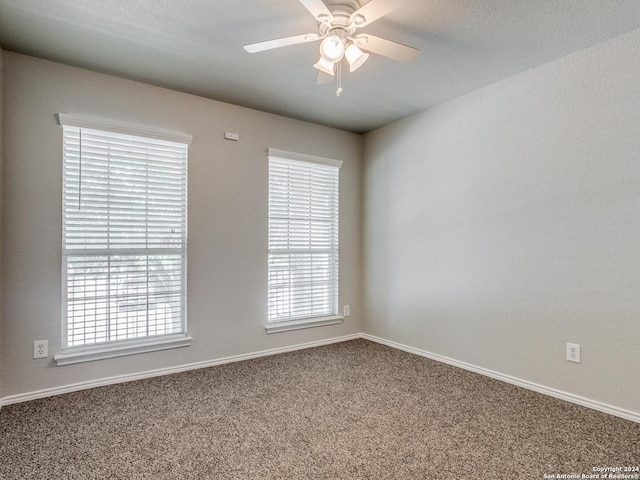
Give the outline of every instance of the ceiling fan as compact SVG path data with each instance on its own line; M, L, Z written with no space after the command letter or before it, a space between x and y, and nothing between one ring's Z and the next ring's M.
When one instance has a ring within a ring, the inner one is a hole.
M367 26L398 7L403 0L371 0L362 6L358 0L330 0L328 5L321 0L298 0L314 17L318 23L318 32L292 36L245 45L244 48L249 54L277 48L322 40L319 47L320 58L313 66L321 72L317 83L324 83L325 79L336 75L336 64L338 76L338 88L335 94L339 96L342 91L341 84L341 65L343 58L347 60L350 72L355 71L364 64L369 57L369 52L402 62L411 62L419 52L415 48L365 33L357 33L358 29Z

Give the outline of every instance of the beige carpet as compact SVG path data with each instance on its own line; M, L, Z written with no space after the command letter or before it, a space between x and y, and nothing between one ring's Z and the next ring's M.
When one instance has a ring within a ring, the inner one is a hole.
M546 475L593 474L594 467L640 466L640 425L406 353L362 340L355 341L147 380L111 386L3 407L0 411L0 479L21 479L504 479L542 479Z

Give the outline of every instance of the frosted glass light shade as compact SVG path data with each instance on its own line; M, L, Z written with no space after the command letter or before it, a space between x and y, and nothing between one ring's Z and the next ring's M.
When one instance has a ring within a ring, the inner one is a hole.
M313 65L315 68L323 72L333 76L334 74L334 65L336 65L332 62L328 61L321 56L317 63Z
M358 47L352 43L346 48L345 56L350 66L350 72L356 71L359 67L363 65L369 57L369 53L365 53Z
M321 42L320 47L320 53L323 59L329 62L334 63L342 59L345 52L345 46L341 38L336 35L332 35L327 37Z

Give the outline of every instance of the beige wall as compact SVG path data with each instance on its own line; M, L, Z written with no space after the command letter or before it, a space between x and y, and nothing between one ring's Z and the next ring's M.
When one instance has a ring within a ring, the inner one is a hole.
M364 331L392 341L635 412L640 412L640 203L640 30L635 31L534 69L368 134L365 140L364 221ZM565 342L582 344L582 364L565 361Z
M4 396L9 396L101 378L176 366L337 337L361 331L360 300L361 136L168 90L11 53L5 52L5 222L5 373ZM61 129L54 118L57 112L79 113L185 132L193 135L189 159L188 331L195 338L191 347L61 367L49 360L32 360L33 340L48 339L51 355L60 350L61 324ZM340 304L350 304L352 313L343 324L269 335L265 335L267 264L267 147L344 160L340 182ZM240 142L223 140L225 130L240 134Z

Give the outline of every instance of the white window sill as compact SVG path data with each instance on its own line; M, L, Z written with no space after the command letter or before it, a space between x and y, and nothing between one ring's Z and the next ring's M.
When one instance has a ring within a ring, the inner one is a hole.
M322 317L307 319L291 321L275 322L267 325L265 328L267 334L277 333L289 331L316 327L343 323L345 317L341 316L332 316L328 317Z
M128 342L125 344L109 345L102 345L98 347L92 347L66 350L61 353L54 356L57 366L61 366L111 358L182 347L190 346L193 338L186 335L173 335L175 336L165 337L149 340Z

